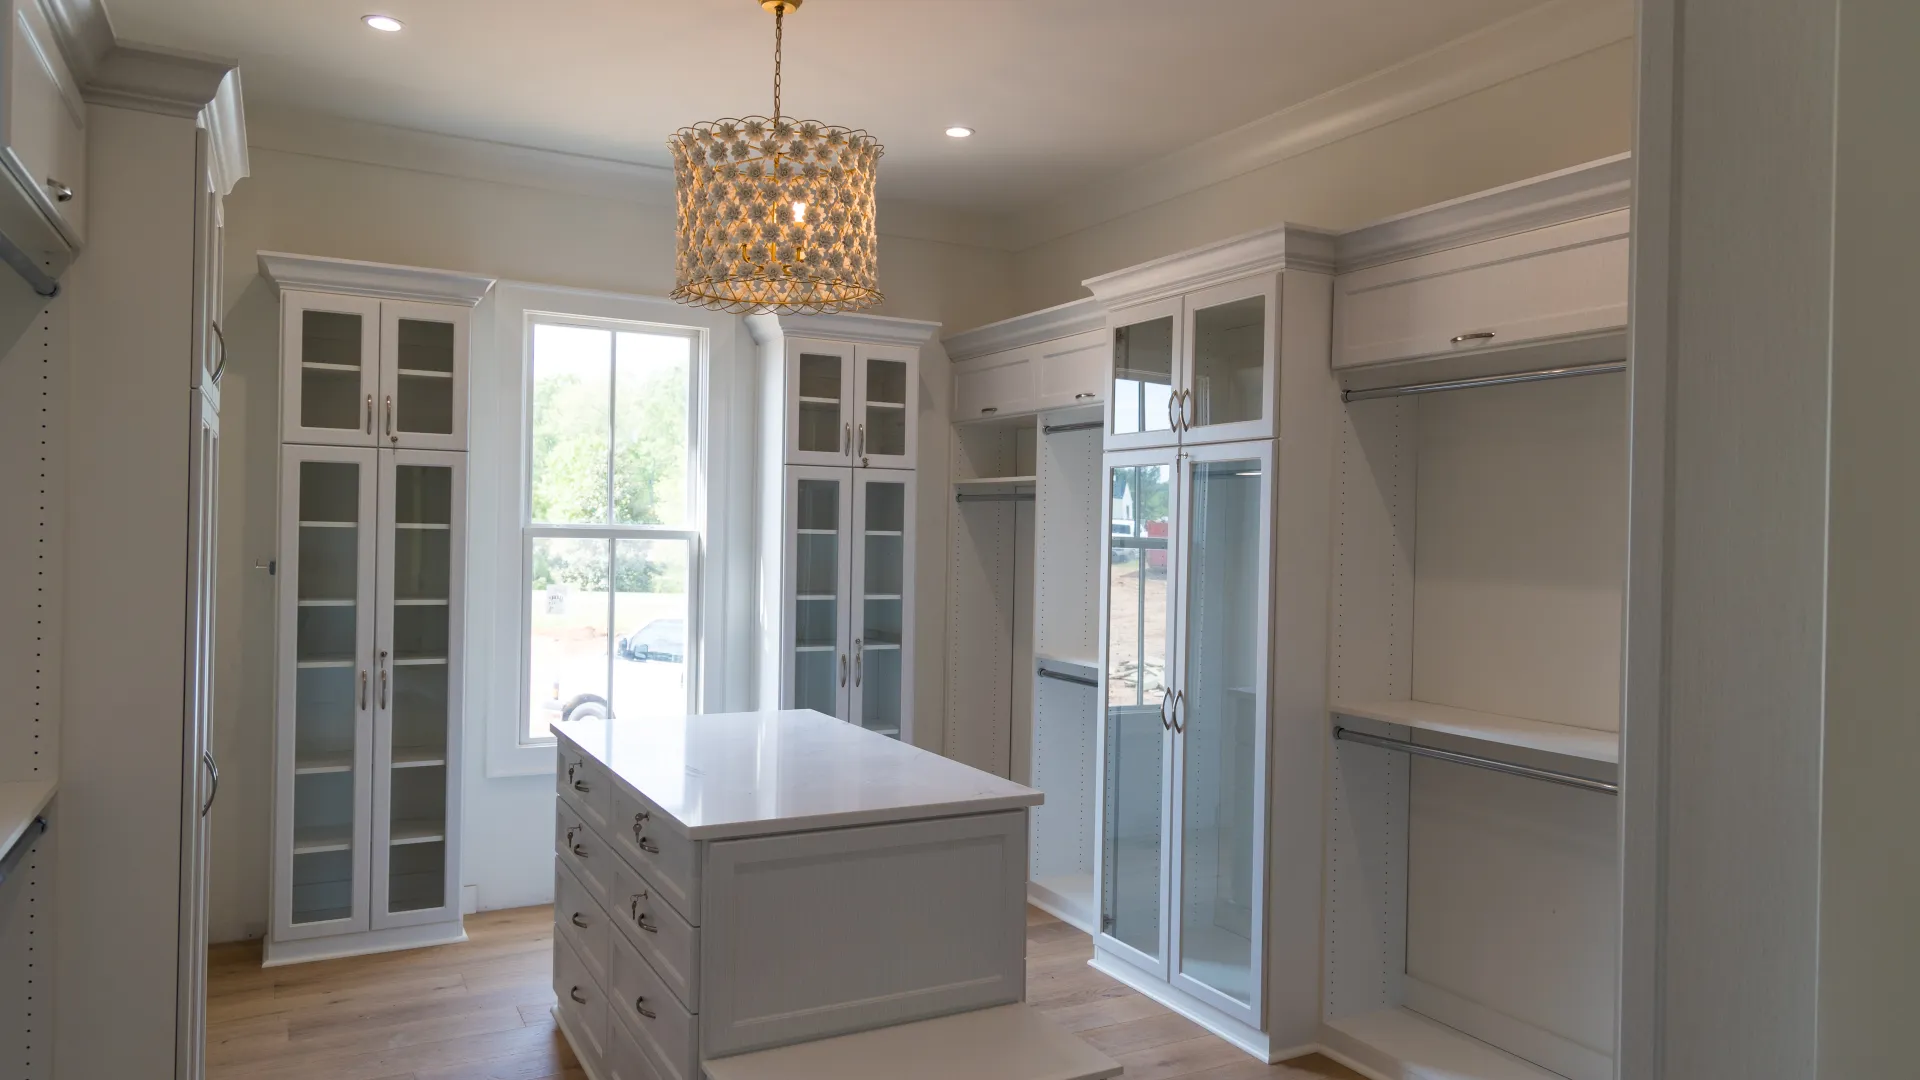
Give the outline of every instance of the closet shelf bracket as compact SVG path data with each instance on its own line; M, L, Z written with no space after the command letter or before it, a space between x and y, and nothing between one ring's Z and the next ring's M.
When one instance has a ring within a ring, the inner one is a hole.
M1334 727L1335 740L1347 741L1489 770L1609 795L1619 795L1618 784L1553 770L1539 768L1417 744L1402 740L1383 738L1342 727Z

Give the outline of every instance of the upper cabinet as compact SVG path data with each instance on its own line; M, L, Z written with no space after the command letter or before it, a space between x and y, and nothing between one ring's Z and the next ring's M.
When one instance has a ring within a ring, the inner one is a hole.
M1282 350L1323 348L1326 337L1325 278L1331 268L1331 237L1289 225L1088 281L1106 308L1106 449L1121 450L1278 437ZM1290 282L1297 286L1298 311L1282 312Z
M62 58L50 24L38 0L11 0L5 50L6 71L0 85L6 97L0 117L5 126L4 163L69 244L77 248L84 242L86 201L85 190L86 153L85 108L78 83Z
M261 253L262 273L282 286L283 441L290 443L457 451L466 449L469 320L472 308L491 286L491 279L362 263Z
M918 386L918 349L888 345L790 337L786 342L785 417L786 464L906 469L914 468L919 411L912 390Z
M1082 300L970 330L943 340L953 368L953 422L1001 419L1099 403L1105 399L1109 361L1103 309L1092 300Z

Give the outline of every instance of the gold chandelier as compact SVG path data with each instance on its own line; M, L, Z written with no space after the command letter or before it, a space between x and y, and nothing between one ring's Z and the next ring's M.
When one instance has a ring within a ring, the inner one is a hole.
M773 115L703 122L680 130L669 139L676 172L678 221L675 301L732 312L821 313L869 308L884 299L877 287L875 183L882 145L866 131L783 117L781 111L781 52L784 16L798 9L802 0L759 0L776 17Z

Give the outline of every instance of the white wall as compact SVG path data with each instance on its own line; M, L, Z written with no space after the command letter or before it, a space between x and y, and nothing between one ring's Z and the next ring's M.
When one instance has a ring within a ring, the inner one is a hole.
M269 884L273 651L272 579L251 567L274 557L277 468L277 303L273 287L257 276L256 251L271 250L478 272L508 279L662 297L672 288L673 210L657 204L317 156L264 146L254 142L251 175L228 200L228 331L232 352L222 398L224 431L216 745L223 768L223 793L216 808L211 922L214 941L260 935L266 925ZM487 778L482 768L484 733L469 730L465 825L465 883L479 885L482 908L540 902L550 893L551 781L548 777ZM1006 252L883 234L880 248L889 300L879 313L969 325L995 318L1013 303ZM932 494L945 491L946 372L937 347L927 357L928 414L923 417L922 484ZM930 597L944 597L944 500L923 509L922 587ZM943 641L935 638L923 652L920 701L937 717ZM276 145L287 141L284 127L273 132ZM938 722L929 737L939 746Z

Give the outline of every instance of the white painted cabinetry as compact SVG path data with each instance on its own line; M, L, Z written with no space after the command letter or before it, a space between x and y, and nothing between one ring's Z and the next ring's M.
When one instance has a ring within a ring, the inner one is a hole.
M1092 301L1082 300L971 330L945 340L954 378L952 417L955 423L1008 418L1050 410L1095 405L1104 400L1109 356L1102 309Z
M0 119L4 124L4 150L0 152L0 161L75 249L85 242L86 210L86 109L79 86L56 43L55 34L40 0L10 0L5 34L4 75L0 79L0 94L5 94Z

